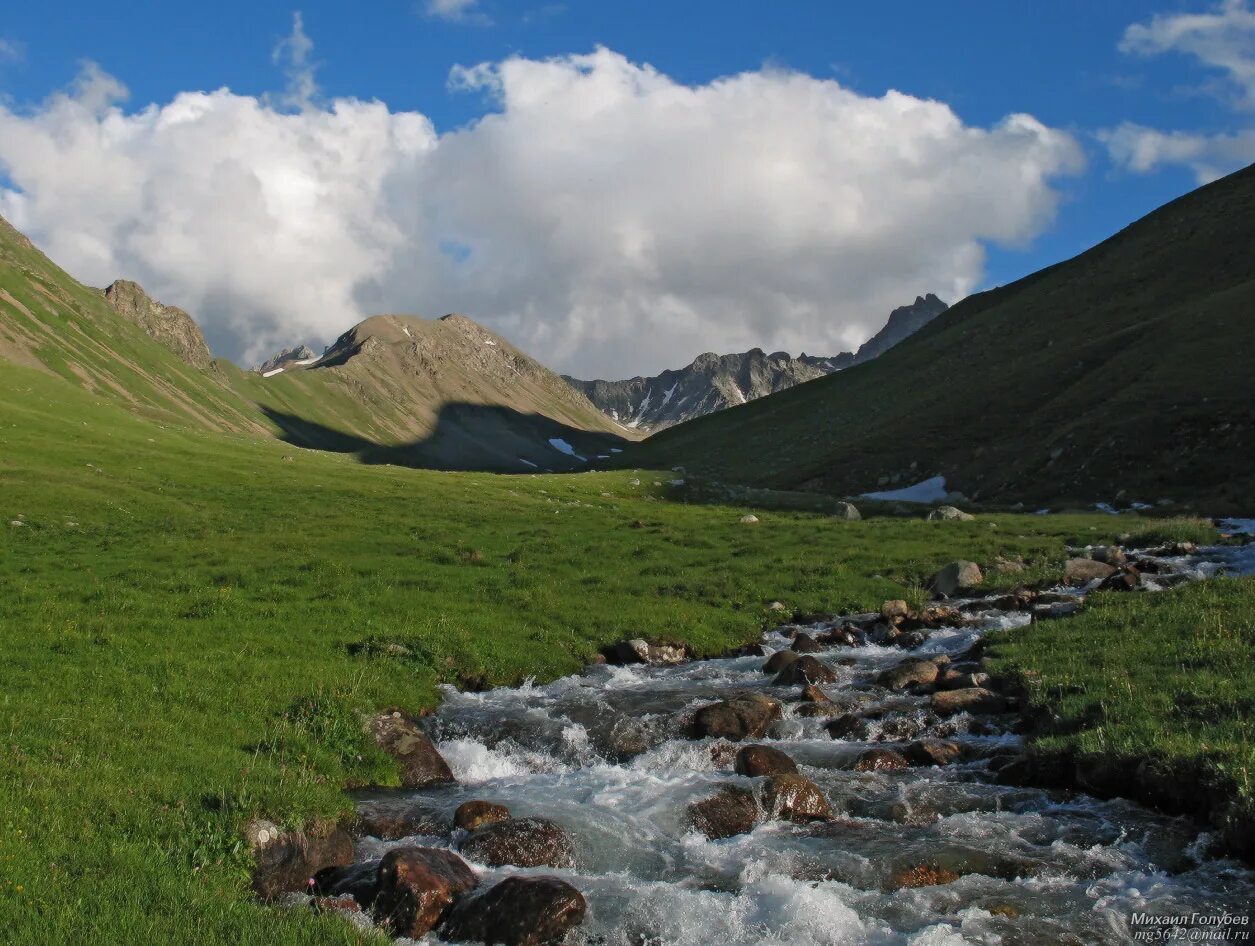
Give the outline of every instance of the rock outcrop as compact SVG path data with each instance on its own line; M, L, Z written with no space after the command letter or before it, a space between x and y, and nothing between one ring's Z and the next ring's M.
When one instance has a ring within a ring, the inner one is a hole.
M208 366L213 357L199 327L189 314L181 308L162 304L151 298L138 283L128 280L117 280L103 291L104 297L118 314L140 326L149 336L167 348L188 364L201 368Z

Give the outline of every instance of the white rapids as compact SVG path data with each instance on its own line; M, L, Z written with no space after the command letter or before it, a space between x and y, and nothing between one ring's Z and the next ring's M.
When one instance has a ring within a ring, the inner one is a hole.
M410 794L414 802L445 816L472 798L504 803L515 816L548 818L563 826L576 844L576 869L479 868L487 881L518 873L558 875L585 893L589 914L570 942L587 946L788 946L865 944L1050 946L1131 943L1130 914L1235 913L1255 903L1255 874L1235 862L1206 856L1208 838L1188 819L1167 817L1125 800L1103 801L1075 792L1005 786L994 781L988 758L1018 748L1020 736L965 714L941 720L928 712L928 697L889 692L871 683L875 674L905 657L900 647L836 646L816 655L838 671L839 681L823 688L832 701L875 715L864 741L830 738L820 718L797 716L797 687L775 687L759 656L695 661L672 667L595 667L545 686L529 685L474 694L449 689L427 727L456 774L459 785ZM717 741L684 739L682 722L696 707L745 691L770 693L786 704L785 717L760 741L786 751L831 800L837 820L808 827L770 820L743 835L712 842L686 824L685 808L731 782L752 788L759 780L736 775ZM924 735L962 742L975 760L940 768L855 772L850 762L870 745L889 747ZM913 654L964 654L984 631L1026 623L1026 613L988 611L975 626L936 629ZM922 864L943 864L962 876L949 884L893 890L889 879L895 870ZM1201 579L1223 564L1248 566L1250 554L1208 549L1206 559L1169 559L1174 569ZM393 847L414 843L457 847L460 831L452 836L358 841L358 858L368 860ZM789 646L789 639L776 632L763 639L768 652Z

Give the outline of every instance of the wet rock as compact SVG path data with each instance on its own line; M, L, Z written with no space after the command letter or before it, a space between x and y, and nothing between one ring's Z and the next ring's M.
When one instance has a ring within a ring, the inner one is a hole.
M764 673L778 673L791 663L797 660L800 655L791 650L781 650L771 655L765 663L762 669Z
M456 901L478 886L478 877L462 859L450 850L418 847L406 847L389 851L378 866L378 890L374 903L374 914L378 922L396 935L419 939L439 924Z
M883 671L877 677L878 684L892 690L902 690L911 685L923 685L935 683L939 675L939 668L935 660L911 659Z
M796 774L798 770L793 760L784 752L768 746L758 745L749 745L741 748L735 758L734 769L738 774L751 777L768 776L783 774Z
M762 794L764 810L772 817L797 823L826 820L832 818L832 811L828 801L819 788L809 779L798 774L778 774L768 779L763 788Z
M1099 587L1104 590L1119 591L1135 591L1140 585L1140 573L1135 569L1130 567L1115 573L1103 580Z
M949 597L980 585L983 581L983 576L978 565L970 561L956 560L943 568L934 575L929 584L930 589L937 595Z
M924 722L912 715L895 715L882 720L879 728L878 741L900 741L914 738L927 728Z
M801 699L805 702L816 704L826 704L831 703L830 698L817 686L809 683L803 686L801 695Z
M933 864L919 864L896 868L888 880L889 889L913 888L949 884L959 879L961 875L953 870Z
M508 820L511 814L505 805L481 800L472 800L459 805L454 814L454 826L460 828L471 831L483 826Z
M795 653L804 654L810 654L821 652L824 648L812 637L808 634L804 633L799 633L794 639L790 649Z
M642 639L632 639L615 643L604 648L602 653L608 663L617 666L640 664L659 666L675 665L685 661L691 657L685 647L679 645L650 643Z
M962 712L977 714L1006 712L1008 708L1006 700L1002 695L981 687L942 691L934 693L931 699L931 707L934 712L944 716Z
M363 908L353 897L345 895L337 897L313 897L310 902L311 909L316 913L335 913L346 915L362 913Z
M576 888L558 878L512 876L484 891L473 894L458 903L441 933L442 940L518 946L540 946L564 941L568 933L583 922L587 908L585 898Z
M758 694L743 694L727 700L701 708L695 714L691 731L695 738L721 738L736 742L748 738L758 738L766 734L768 728L782 716L781 704L777 700Z
M773 681L775 685L817 684L832 683L836 682L838 678L834 670L813 656L803 655L783 668Z
M1128 563L1128 559L1123 549L1118 546L1096 546L1090 549L1090 558L1095 561L1117 567L1123 566Z
M270 836L254 849L255 867L253 878L253 889L260 898L269 900L287 892L307 890L311 877L326 868L350 864L353 860L353 841L343 829L334 828L322 831L295 831Z
M847 502L839 502L834 505L832 516L838 518L853 521L861 520L861 514L857 508L852 504Z
M1032 611L1034 620L1051 620L1063 618L1079 613L1082 609L1080 601L1068 601L1034 605Z
M1082 598L1074 594L1049 591L1044 591L1037 594L1034 601L1037 604L1076 603L1082 603Z
M889 621L897 621L913 617L914 615L913 611L905 600L896 599L894 600L886 600L882 605L880 613L882 617Z
M943 505L934 510L930 511L926 517L928 521L973 521L976 517L953 506L947 505Z
M879 748L873 748L867 750L860 755L854 767L856 771L879 771L903 769L909 767L909 762L903 754L894 750Z
M904 754L913 765L922 767L950 765L958 761L963 753L960 744L944 740L926 739L914 742L907 746Z
M990 679L989 674L977 671L961 671L953 669L947 669L939 675L936 681L937 689L949 690L986 687Z
M390 798L362 800L357 803L357 811L352 827L355 834L373 836L386 841L417 835L444 835L449 829L447 816L422 803L409 798L394 797Z
M803 703L793 708L793 716L808 718L821 718L841 715L842 707L832 703Z
M401 785L405 788L425 788L435 785L455 783L455 779L446 761L415 719L399 711L394 710L372 717L368 729L378 745L398 762L401 768Z
M1100 581L1115 573L1116 569L1114 566L1088 558L1072 558L1067 561L1064 568L1063 581L1070 585L1083 585L1096 580Z
M901 634L894 639L893 643L900 648L907 650L915 649L923 645L926 641L926 635L920 631L910 631Z
M846 713L824 725L826 730L833 739L842 739L863 740L867 737L869 730L867 722L854 714Z
M372 906L377 895L379 860L352 864L346 866L324 868L313 875L312 894L334 900L351 896L355 902L362 907L368 908Z
M735 786L725 786L711 797L690 805L687 811L688 823L712 840L716 840L748 832L753 829L759 818L759 809L752 792Z
M820 636L818 640L826 646L862 646L867 643L867 633L858 627L847 626L838 628Z
M513 865L523 867L570 867L574 862L573 846L565 830L550 820L534 818L512 818L480 827L461 843L460 850L467 858L489 866Z
M767 651L761 643L753 642L726 651L721 655L726 658L733 658L753 656L760 657L766 656Z

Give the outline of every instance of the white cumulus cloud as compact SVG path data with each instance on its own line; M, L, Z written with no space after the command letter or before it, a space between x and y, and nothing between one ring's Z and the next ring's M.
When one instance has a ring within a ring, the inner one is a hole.
M541 62L519 57L454 71L450 84L491 98L492 110L477 122L441 135L421 113L391 111L384 103L341 99L288 112L227 90L181 93L168 103L125 109L119 83L93 69L74 88L25 113L0 108L0 165L13 185L0 193L0 210L73 273L97 285L125 275L199 317L216 352L250 361L297 341L326 342L354 322L374 312L468 312L554 367L584 376L617 377L682 365L702 350L783 349L826 354L853 347L881 326L890 309L930 290L952 301L982 282L986 244L1022 245L1050 223L1059 199L1056 180L1081 168L1081 152L1073 137L1018 114L987 128L965 124L947 105L892 91L875 98L806 74L770 68L688 86L605 48Z
M1148 22L1129 25L1121 41L1121 52L1150 57L1174 52L1191 57L1207 68L1220 71L1224 81L1215 89L1239 112L1255 111L1255 13L1244 0L1226 0L1208 12L1154 15ZM1190 168L1201 185L1255 161L1255 127L1222 134L1180 130L1165 131L1127 122L1099 133L1114 162L1142 174L1166 165L1182 165Z
M490 25L491 19L479 9L479 0L427 0L424 9L428 16L456 23L462 23L474 25Z

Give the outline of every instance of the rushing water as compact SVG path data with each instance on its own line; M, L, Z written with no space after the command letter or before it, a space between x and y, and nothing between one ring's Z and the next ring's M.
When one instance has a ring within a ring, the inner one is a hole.
M821 719L796 716L798 687L774 687L760 657L707 660L667 668L598 666L550 684L471 694L450 690L428 727L459 779L457 787L414 793L413 801L448 817L463 800L484 799L507 804L513 815L549 818L566 828L577 847L575 870L484 869L485 881L520 872L561 876L586 894L589 916L572 941L610 946L708 946L838 944L1082 944L1130 942L1129 915L1245 912L1255 900L1255 875L1234 862L1206 858L1207 838L1190 820L1169 818L1123 800L1102 801L1077 793L996 785L987 758L1017 748L1019 736L966 714L941 720L928 713L928 697L888 692L872 683L876 674L907 656L899 647L835 647L817 655L838 670L840 680L823 688L835 702L878 716L864 741L830 738ZM728 783L752 787L758 781L733 774L731 756L712 741L684 739L681 721L702 705L745 691L769 693L785 703L785 716L762 741L786 751L831 800L837 820L808 826L769 821L740 836L712 842L686 825L685 808ZM962 742L974 760L946 767L863 772L850 768L860 751L925 735ZM935 630L912 655L963 654L985 631L1027 623L1026 613L977 611L978 625ZM1207 557L1163 560L1163 567L1201 579L1222 567L1248 570L1254 562L1251 548L1209 551ZM950 884L893 890L889 879L895 868L939 864L963 875ZM456 836L359 841L363 861L401 844L456 845ZM768 651L788 647L789 639L775 633L764 639Z

